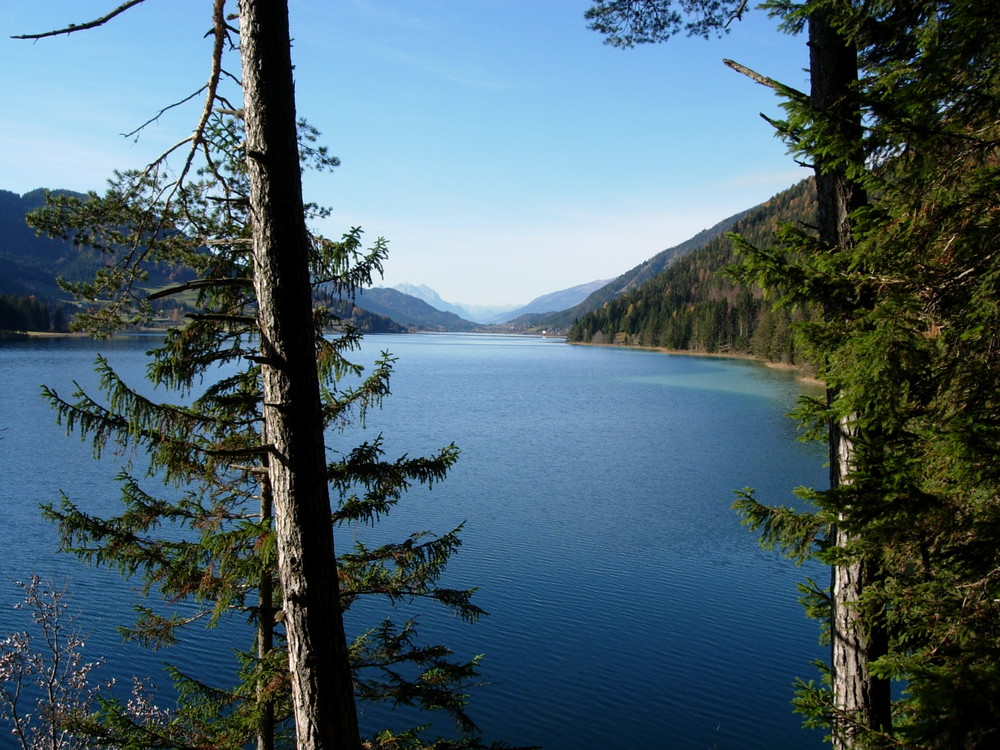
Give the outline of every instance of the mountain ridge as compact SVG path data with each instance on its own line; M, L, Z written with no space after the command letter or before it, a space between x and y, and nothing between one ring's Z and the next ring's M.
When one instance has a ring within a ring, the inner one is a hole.
M764 204L760 204L732 215L701 231L683 242L659 252L596 290L576 305L554 313L540 316L533 321L533 326L562 331L566 331L580 316L599 308L604 304L648 282L680 259L706 245L713 239L727 232L741 219Z
M492 316L483 314L491 308L445 302L437 292L425 285L401 284L394 288L374 287L358 291L354 305L377 316L384 316L409 329L468 332L473 331L534 332L565 333L583 316L642 287L689 254L717 240L745 217L767 205L768 201L728 217L679 244L663 250L612 280L597 280L542 295L522 306L492 308ZM104 260L95 253L70 242L36 236L24 220L26 212L42 207L47 190L40 188L20 196L8 190L0 190L0 260L7 272L0 277L0 293L63 301L68 297L55 282L55 276L80 280L89 279ZM184 273L184 269L156 269L157 284ZM51 192L86 197L70 191L56 190Z
M562 289L539 296L522 305L484 306L447 302L433 289L424 284L400 283L390 288L421 300L440 311L453 313L466 320L485 325L508 323L530 314L540 314L557 312L577 304L594 291L609 283L608 278L589 282Z
M737 249L727 236L717 235L699 249L684 256L648 281L580 316L567 332L567 340L573 343L598 343L746 356L798 366L804 365L793 331L797 325L809 319L809 309L772 306L756 286L739 285L722 270L740 263ZM816 202L814 180L806 179L779 193L746 214L731 229L750 245L765 250L777 242L775 231L780 225L815 227Z
M0 190L0 265L5 269L0 278L0 293L18 296L31 296L54 301L69 301L72 297L57 284L57 278L73 281L92 281L97 270L107 264L107 256L89 247L78 245L68 238L60 239L37 235L26 222L26 215L44 206L46 195L51 194L85 199L88 195L63 189L50 190L39 188L22 195L6 190ZM149 276L142 286L153 288L189 279L194 275L189 268L158 263L148 269Z

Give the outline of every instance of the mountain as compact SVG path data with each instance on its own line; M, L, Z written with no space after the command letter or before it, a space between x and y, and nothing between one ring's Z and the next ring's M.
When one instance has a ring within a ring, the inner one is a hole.
M731 286L716 284L717 270L734 259L726 233L733 230L754 238L769 236L776 218L800 221L807 213L808 180L756 207L731 216L682 243L661 252L609 282L595 281L538 297L522 307L503 309L450 304L428 287L405 284L393 289L377 287L358 292L355 306L411 329L442 331L526 330L568 331L574 340L616 342L714 350L782 348L762 334L750 343L745 329L738 344L706 333L710 317L724 328L753 313L755 330L784 329L788 321L771 320L759 305L748 313L750 301L744 294L738 310L733 305L739 292ZM57 276L71 280L89 280L106 257L71 242L36 236L25 222L25 214L44 205L45 191L40 188L22 196L0 189L0 263L5 271L0 276L0 294L37 297L42 300L67 300L67 295L54 283ZM192 272L187 268L156 266L144 286L154 288L185 279ZM366 330L390 330L391 322L374 320ZM702 253L671 275L664 275L686 258ZM780 331L773 337L776 343L784 339ZM693 325L700 333L687 335Z
M93 266L93 258L83 257L80 251L67 242L37 236L25 221L26 214L43 206L46 190L38 189L23 195L0 189L0 263L5 271L0 276L0 293L21 296L33 295L42 298L67 298L54 281L58 275L80 280L87 269L80 266ZM80 195L62 191L71 195Z
M22 196L8 190L0 190L0 265L3 269L0 279L0 294L35 297L52 300L68 300L70 296L55 283L57 277L70 281L92 281L97 270L107 262L107 256L86 247L74 245L71 241L39 236L26 224L25 215L45 205L46 189L36 189ZM161 263L149 267L149 277L143 286L154 288L191 278L193 273L190 269ZM85 195L65 190L54 190L53 193L83 199Z
M588 312L599 308L606 303L638 287L653 278L680 259L730 231L736 223L753 209L747 209L722 220L715 225L698 233L691 238L677 245L662 251L596 290L579 303L555 313L544 315L534 320L534 326L554 330L566 330L572 325L573 321Z
M492 322L509 322L530 315L558 312L572 307L580 303L595 291L606 286L610 281L605 279L594 281L544 295L536 298L524 306L510 311L503 316L495 318Z
M541 296L523 306L482 320L492 324L505 323L504 329L566 331L584 314L600 308L606 303L642 286L682 258L726 234L746 215L761 207L757 206L737 213L698 233L686 241L658 253L610 282L597 281ZM470 317L474 317L467 308L445 302L434 290L422 285L400 284L393 291L406 290L408 294L439 310L448 309L455 315L455 310L462 310ZM402 323L393 313L379 310L385 314ZM447 326L448 322L442 319L441 324Z
M6 190L0 190L0 262L4 271L0 276L0 295L19 297L31 296L44 300L69 300L69 295L56 284L56 277L74 281L92 280L96 270L106 262L106 256L68 241L37 236L25 221L26 214L44 206L46 190L38 189L22 195ZM389 289L373 289L358 293L357 306L376 316L386 316L402 326L419 329L465 331L476 329L478 325L451 312L443 312L416 298ZM157 264L151 268L149 278L142 286L154 288L189 278L193 273L190 269ZM342 314L351 317L355 325L366 331L396 330L391 321L363 315L359 309L350 314L346 306ZM68 191L52 191L83 199L85 195Z
M394 285L393 289L422 300L438 310L453 313L467 320L483 324L493 324L509 322L531 315L561 311L577 304L586 298L591 293L607 284L609 280L598 280L540 296L522 306L480 306L445 302L435 290L423 285L416 285L405 283Z
M567 332L567 339L572 342L631 345L679 350L748 355L772 361L801 365L801 352L797 351L793 331L794 325L808 319L809 310L774 309L763 300L760 290L750 287L738 287L720 271L738 262L733 244L727 236L717 235L700 248L679 259L650 280L580 316ZM774 245L777 225L814 226L816 206L814 184L809 178L747 212L731 229L753 247L765 249Z
M452 312L440 311L423 300L395 289L376 287L358 291L355 301L358 307L373 313L390 317L395 322L408 327L423 330L448 331L472 331L482 328L479 324L462 318Z
M514 306L487 306L467 305L448 302L442 299L436 291L424 285L415 285L406 283L396 285L392 288L403 293L424 301L438 310L453 313L466 320L484 324L503 319L505 314L514 309Z

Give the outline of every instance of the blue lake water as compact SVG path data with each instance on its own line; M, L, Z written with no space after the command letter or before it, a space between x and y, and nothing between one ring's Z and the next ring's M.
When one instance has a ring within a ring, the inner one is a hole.
M492 615L471 626L446 613L417 607L426 640L448 644L461 656L485 655L481 670L490 684L476 690L469 710L489 739L561 750L692 748L805 748L822 746L820 733L802 731L789 705L794 678L816 676L808 661L825 655L796 601L795 582L823 570L795 568L761 549L730 508L734 490L751 485L763 501L792 504L791 488L825 482L822 451L797 442L794 427L785 416L802 390L792 375L745 362L596 347L575 347L553 339L446 334L368 337L357 360L370 363L382 349L398 357L391 395L365 428L330 435L331 449L344 451L382 431L389 455L421 455L455 441L463 455L447 479L430 490L415 490L375 529L344 529L336 544L347 550L354 535L371 540L425 529L443 533L464 521L463 548L449 567L445 585L481 587L476 601ZM56 531L39 517L37 506L64 491L85 507L112 512L117 501L113 461L93 462L89 445L66 436L38 394L42 382L69 394L72 379L91 386L94 354L102 351L131 381L140 382L150 337L134 336L106 342L69 339L0 343L0 487L5 541L0 554L0 633L23 627L8 606L17 599L10 581L34 572L69 583L92 635L87 654L108 657L107 674L157 673L164 662L221 675L230 663L238 627L207 632L157 654L121 645L113 627L129 618L132 585L55 553ZM365 727L415 722L381 708L364 711ZM349 629L375 625L380 612L360 605L347 614Z

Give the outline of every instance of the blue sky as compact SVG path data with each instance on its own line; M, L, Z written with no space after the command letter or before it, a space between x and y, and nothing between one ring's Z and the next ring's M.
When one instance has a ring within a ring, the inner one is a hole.
M616 275L741 209L757 204L805 176L757 113L781 114L774 94L723 66L727 57L797 87L806 87L806 40L783 35L761 11L751 12L720 40L678 38L629 50L612 49L584 24L587 0L290 0L298 112L313 123L343 164L332 174L306 176L306 198L335 209L321 230L334 237L355 225L390 242L384 284L427 284L450 302L488 305L521 304L548 292ZM208 76L210 0L149 0L99 29L35 42L11 40L10 35L89 21L118 5L121 0L5 0L0 5L0 63L5 73L0 91L0 188L22 193L41 186L100 190L112 170L141 166L191 131L201 102L170 112L133 139L120 136L198 88Z

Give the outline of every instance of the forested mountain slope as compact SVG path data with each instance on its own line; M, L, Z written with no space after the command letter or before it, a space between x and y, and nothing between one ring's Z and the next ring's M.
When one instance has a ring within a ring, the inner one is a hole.
M0 263L5 271L0 275L0 293L11 295L33 295L44 298L53 299L67 297L56 285L55 279L56 275L94 274L89 259L81 261L79 252L70 243L39 236L26 224L25 215L29 212L38 209L44 204L45 191L40 189L29 192L22 196L6 190L0 190Z
M38 234L26 223L25 215L44 206L48 190L38 189L22 195L0 188L0 328L0 332L47 331L64 331L78 306L69 293L60 288L56 280L85 281L93 279L97 270L107 263L109 257L88 247ZM407 330L384 315L363 310L346 300L329 302L333 312L362 332L399 332ZM149 277L142 285L149 290L192 279L195 272L188 266L157 263L149 266ZM186 312L192 309L184 298L154 303L164 316L176 322ZM84 199L87 195L56 189L53 193Z
M0 276L0 293L17 296L32 296L45 300L69 300L70 295L61 289L56 282L56 277L71 281L85 281L93 279L97 270L107 263L107 257L88 247L77 245L72 242L37 235L25 220L26 214L45 205L46 189L36 189L22 196L6 190L0 190L0 262L4 271ZM184 266L160 263L151 266L145 286L155 288L192 278L192 271ZM83 194L57 189L55 194L85 198Z
M738 213L719 222L710 228L703 230L684 242L662 251L594 291L581 302L569 308L556 312L533 317L532 325L538 328L546 328L556 330L565 330L582 315L598 308L610 300L637 288L654 278L681 258L705 245L712 239L723 235L753 208Z
M388 317L400 325L415 329L443 331L473 331L482 327L478 324L464 319L453 313L438 310L422 300L394 289L376 287L357 291L355 301L358 306L374 314Z
M579 343L610 343L691 351L748 354L772 361L796 363L796 353L791 331L792 317L788 311L772 311L757 289L738 288L719 271L737 261L733 244L726 234L716 234L699 249L689 253L637 288L603 303L600 308L582 315L573 324L567 336L569 341ZM781 223L814 224L815 196L811 179L799 183L746 213L732 224L731 230L760 248L772 245L775 228Z

